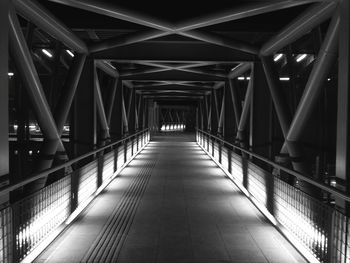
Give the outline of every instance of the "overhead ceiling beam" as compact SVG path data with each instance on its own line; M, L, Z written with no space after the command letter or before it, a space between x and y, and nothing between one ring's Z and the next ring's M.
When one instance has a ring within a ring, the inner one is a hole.
M186 80L195 81L222 81L226 80L226 77L210 76L202 74L186 72L181 72L174 70L169 70L171 71L166 71L148 74L143 74L131 76L126 76L121 79L128 80L136 80L140 81L142 80L163 81L188 81Z
M264 44L260 51L260 55L265 56L271 55L299 38L307 33L315 27L326 20L330 18L334 11L337 3L333 1L331 2L327 2L314 5L308 9L288 25L277 34Z
M189 21L181 23L176 26L176 32L182 32L192 30L209 26L217 24L245 18L275 11L289 8L306 4L315 1L305 0L301 0L297 1L293 0L286 0L284 1L279 1L261 2L257 3L249 4L226 11L209 16L206 16L201 18L193 19Z
M224 37L214 34L208 32L204 32L197 30L192 30L188 31L179 33L180 35L198 40L209 43L233 49L238 50L252 54L258 54L259 50L258 47L252 45L248 43L242 42L244 41L235 40Z
M242 63L240 64L231 70L232 71L228 74L228 78L231 79L235 78L239 76L247 71L251 69L252 65L252 63Z
M139 61L146 61L153 62L160 61L161 63L172 62L190 63L203 62L212 62L217 61L234 63L248 61L252 61L256 60L256 56L254 55L230 49L226 47L214 46L210 44L196 41L188 42L146 41L148 42L139 43L127 46L122 46L92 54L95 59L106 59L124 61L135 61L136 64Z
M85 43L80 39L67 27L46 9L33 0L15 0L13 1L16 11L18 12L27 19L45 31L50 35L78 53L87 53L88 49Z
M113 68L108 62L104 61L96 60L96 66L104 72L114 78L119 77L119 73L117 69Z
M132 12L129 10L124 9L114 4L112 5L105 2L93 0L49 0L49 1L69 6L73 7L92 12L106 16L118 19L145 26L163 31L173 31L172 26L162 21L160 21L154 18Z

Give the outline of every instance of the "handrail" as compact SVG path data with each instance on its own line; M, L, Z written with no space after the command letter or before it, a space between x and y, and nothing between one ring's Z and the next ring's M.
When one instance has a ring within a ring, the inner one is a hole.
M11 191L12 191L27 184L44 177L63 168L70 166L75 163L86 158L102 151L122 142L129 140L129 139L145 132L149 129L147 128L134 134L117 141L113 142L109 144L92 151L77 157L73 159L63 163L56 166L42 171L37 173L22 181L12 185L8 185L4 187L0 188L0 196L7 194Z
M350 202L350 196L349 196L342 191L335 188L333 188L321 182L319 182L298 172L279 164L259 155L243 148L239 146L229 143L218 137L202 130L198 129L196 129L196 130L213 138L225 144L243 152L260 160L264 162L273 166L274 167L284 171L298 178L311 184L336 196L344 200L345 201Z

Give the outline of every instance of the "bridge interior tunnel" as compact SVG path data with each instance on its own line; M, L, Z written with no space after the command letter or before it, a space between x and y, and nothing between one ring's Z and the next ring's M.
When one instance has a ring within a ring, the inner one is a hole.
M65 223L73 221L105 187L127 168L133 158L140 158L155 141L178 140L182 142L191 138L201 149L269 220L310 262L350 262L349 216L350 212L349 145L350 5L348 0L227 0L189 5L188 1L137 1L87 0L0 0L0 13L0 262L18 262L25 260L64 228Z

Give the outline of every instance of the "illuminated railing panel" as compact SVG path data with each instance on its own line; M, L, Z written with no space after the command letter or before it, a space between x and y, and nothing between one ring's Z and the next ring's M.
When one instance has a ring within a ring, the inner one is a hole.
M98 165L97 160L96 160L86 165L73 173L77 173L77 177L79 181L78 184L77 204L80 205L88 200L91 195L97 190L97 172L98 174L97 165Z
M15 216L14 217L13 231L16 237L15 244L15 261L22 260L30 252L46 237L61 224L67 219L70 213L70 204L71 190L70 183L71 181L70 176L66 176L58 181L42 189L23 200L17 202L12 205L12 209Z
M54 236L58 234L63 222L70 222L73 213L79 213L92 199L101 183L107 182L113 177L114 173L134 157L138 150L148 142L150 137L148 130L144 130L123 140L113 143L102 148L72 160L70 164L66 163L59 167L53 168L44 175L48 175L52 172L58 171L72 165L80 167L59 180L27 197L0 210L0 262L9 263L18 262L24 259L36 249L41 246ZM139 143L139 147L137 147L137 137L138 135ZM83 163L89 160L91 161L83 166ZM132 150L132 144L134 144L134 150ZM14 190L16 186L12 186Z
M12 230L11 228L12 216L12 212L10 207L6 207L6 208L0 210L0 228L1 226L0 233L0 262L12 262L12 255L11 251L12 245L11 234Z
M314 261L325 262L350 263L350 222L349 218L331 206L303 192L298 188L289 184L253 163L249 152L238 154L234 151L240 152L244 151L241 147L235 146L207 133L202 132L198 130L196 141L210 154L213 159L219 163L219 156L221 156L221 165L228 173L230 170L233 178L259 208L278 227L310 261ZM231 170L225 163L226 156L231 156ZM259 160L271 166L277 165L270 161L268 162L261 159ZM214 144L214 157L211 146ZM294 174L284 169L286 173ZM220 142L221 148L216 147Z

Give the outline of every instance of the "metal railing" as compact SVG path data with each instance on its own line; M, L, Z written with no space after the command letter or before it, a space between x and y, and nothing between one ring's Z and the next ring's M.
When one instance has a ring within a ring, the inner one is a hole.
M4 208L0 209L0 262L18 262L22 260L56 231L62 228L62 224L74 214L83 209L92 199L99 189L103 188L111 180L118 170L136 155L148 142L150 138L148 128L135 134L112 143L52 168L41 172L32 176L24 181L5 187L0 190L0 195L4 195L12 191L67 167L78 164L85 159L90 158L90 162L78 168L57 181L28 196L24 199L18 201Z
M257 154L238 146L227 142L220 138L203 131L197 129L196 136L197 142L225 171L233 180L248 196L253 202L277 227L287 238L291 240L307 259L311 261L326 262L338 262L343 263L350 262L350 249L349 218L325 201L317 199L307 194L297 187L287 183L273 173L265 170L257 165L253 163L253 159L258 160L267 167L280 170L292 176L296 177L299 181L303 180L316 187L325 195L331 195L336 198L345 202L350 202L350 197L339 190L283 166Z

